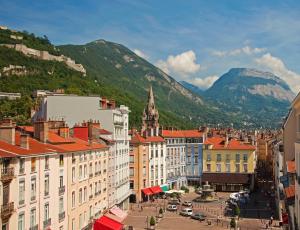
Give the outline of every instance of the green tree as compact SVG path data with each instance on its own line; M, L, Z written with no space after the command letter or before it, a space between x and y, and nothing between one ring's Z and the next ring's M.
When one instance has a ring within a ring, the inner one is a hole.
M152 216L151 215L150 221L150 225L153 226L156 224L155 218Z

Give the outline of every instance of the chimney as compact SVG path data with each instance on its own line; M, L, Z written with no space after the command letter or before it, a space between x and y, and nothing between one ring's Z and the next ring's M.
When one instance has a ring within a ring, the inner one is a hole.
M69 127L67 126L63 127L59 127L59 135L64 138L69 138Z
M48 130L49 132L48 122L44 121L36 121L34 124L34 137L40 141L44 143L46 143L48 139Z
M227 147L229 142L228 138L228 134L226 134L225 141L225 146Z
M89 120L87 124L88 128L88 141L91 141L93 138L93 122L91 119L90 122Z
M25 149L29 149L29 138L28 134L21 134L20 139L20 147Z
M14 122L10 119L5 119L0 122L0 140L4 141L10 144L15 145L15 122Z

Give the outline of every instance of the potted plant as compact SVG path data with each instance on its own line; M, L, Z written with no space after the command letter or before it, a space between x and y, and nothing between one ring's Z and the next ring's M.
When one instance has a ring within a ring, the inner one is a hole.
M159 213L158 217L161 218L163 217L163 209L161 208L159 209Z
M156 222L153 216L151 216L150 221L150 229L155 229L155 226Z

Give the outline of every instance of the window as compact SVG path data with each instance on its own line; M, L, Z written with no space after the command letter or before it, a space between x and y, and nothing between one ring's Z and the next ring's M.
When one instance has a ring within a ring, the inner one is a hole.
M92 197L93 193L93 186L94 185L90 184L90 197Z
M164 168L162 163L161 165L161 177L163 177L164 172Z
M75 164L76 160L75 155L76 154L72 153L72 164Z
M84 165L84 178L87 178L87 165Z
M95 197L98 193L98 190L97 192L98 187L97 184L99 183L95 182L95 190L94 188L95 192Z
M25 172L25 159L24 158L20 158L19 163L19 168L20 166L19 171L19 173L22 174Z
M216 170L217 172L221 172L221 164L216 164Z
M64 211L64 202L63 197L60 197L59 200L59 213L63 213Z
M45 188L44 195L47 196L49 195L49 184L50 186L49 181L49 175L45 175L44 186L45 187L44 190Z
M75 206L75 191L73 191L72 194L72 208L76 207Z
M129 171L129 175L132 176L134 176L134 168L132 167L130 167Z
M211 161L211 154L209 153L207 153L207 161Z
M59 157L59 166L63 166L64 164L64 157L65 156L61 155Z
M246 162L248 161L248 154L243 154L243 161Z
M92 204L89 208L89 219L92 219L93 215L92 212Z
M98 172L98 165L96 161L95 163L95 173L97 176Z
M31 172L35 172L36 170L36 158L34 157L32 158L31 159Z
M75 230L75 219L72 219L72 230Z
M155 157L158 158L158 149L156 149L155 153Z
M240 154L236 154L236 162L240 162Z
M230 160L230 154L226 154L226 162L229 162Z
M143 166L143 176L146 176L146 166Z
M134 163L134 156L132 155L129 156L129 161L130 163Z
M230 172L230 164L228 162L226 165L226 172Z
M63 175L60 175L59 179L60 183L60 187L61 189L64 185L63 179ZM62 171L62 173L63 173L63 172Z
M207 164L207 172L211 172L211 164Z
M46 203L44 207L44 219L45 221L49 219L49 203Z
M83 218L82 214L80 214L79 219L79 228L81 229L83 226Z
M163 149L161 149L161 157L163 157L164 156L163 151Z
M248 172L248 164L243 164L243 166L244 172Z
M23 180L19 182L19 205L21 205L25 203L25 181Z
M36 224L36 210L34 207L32 210L31 208L30 215L30 227L34 227Z
M81 180L83 175L82 174L82 165L80 165L79 168L79 180Z
M45 170L48 170L49 168L49 156L45 156Z
M76 175L75 174L75 167L72 167L72 182L75 182Z
M151 149L151 158L153 158L153 149Z
M220 162L221 160L221 154L217 154L217 161Z
M130 183L130 187L128 188L133 189L134 189L134 181L131 180Z
M83 198L84 202L87 201L87 187L84 187L84 200Z
M92 163L90 163L89 168L89 174L92 178L93 175L93 172Z
M22 214L19 214L18 219L18 230L24 230L25 228L25 217L24 213L20 213Z
M80 187L79 194L79 204L82 204L82 189Z
M36 178L34 177L35 178L31 178L31 201L36 200Z
M239 173L240 171L240 164L236 164L236 172Z

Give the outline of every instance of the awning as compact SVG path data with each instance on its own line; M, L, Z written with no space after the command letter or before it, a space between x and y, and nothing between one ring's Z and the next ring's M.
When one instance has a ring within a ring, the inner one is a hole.
M119 207L115 206L108 211L118 217L118 219L122 220L121 221L122 223L127 216L127 213L120 209Z
M93 230L122 230L123 226L124 225L106 216L102 216L102 217L95 221L93 228Z
M163 192L165 192L169 190L169 185L167 184L163 185L161 185L160 188L161 188Z
M155 187L150 187L150 191L151 190L153 194L157 194L163 192L163 190L159 187L161 186L153 186Z
M148 196L153 194L153 192L149 189L151 188L145 188L141 190L143 191L142 192L146 195Z

